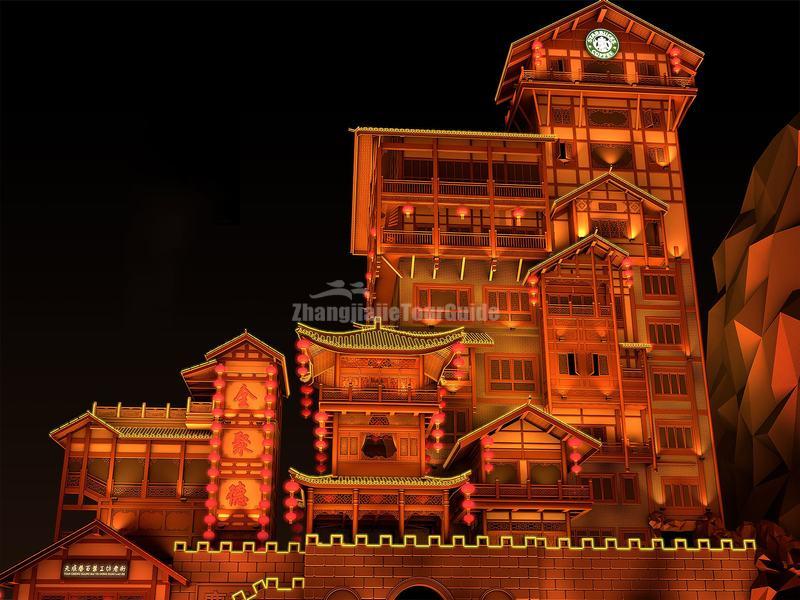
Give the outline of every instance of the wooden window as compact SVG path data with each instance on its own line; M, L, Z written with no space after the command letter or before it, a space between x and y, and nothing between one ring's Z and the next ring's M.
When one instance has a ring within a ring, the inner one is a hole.
M598 210L604 212L617 212L617 202L598 202Z
M653 61L640 61L637 66L638 66L638 74L647 77L657 77L659 74L658 66L657 62Z
M487 473L486 478L489 483L493 483L498 482L502 484L507 483L519 483L518 470L518 463L493 463L493 470L489 473Z
M699 491L699 486L696 480L678 480L665 478L663 481L665 506L670 508L687 509L697 508L701 506Z
M536 380L537 370L534 358L530 358L497 356L487 355L486 360L489 372L488 377L488 390L492 392L517 392L532 393L536 391Z
M587 108L587 119L589 126L595 127L614 128L627 128L630 126L629 117L630 112L626 109L609 109Z
M496 183L523 184L537 184L540 182L539 173L539 168L537 163L531 163L509 162L498 161L493 163L493 176Z
M114 468L114 481L121 483L141 483L144 476L144 458L116 458Z
M578 429L598 440L604 442L608 441L607 436L607 427L600 425L580 425Z
M687 423L681 423L675 424L671 423L669 424L658 424L658 430L659 442L661 451L687 451L691 452L693 448L693 437L691 425Z
M357 457L360 452L358 445L358 440L357 436L340 436L340 455L347 456Z
M179 460L173 459L154 458L150 460L148 472L148 481L151 483L177 483L179 472Z
M567 64L567 60L564 58L551 58L549 62L549 70L554 72L563 73L568 71Z
M530 308L528 291L516 289L493 289L489 288L485 292L489 309L494 309L500 320L511 321L531 321L532 317Z
M589 357L591 368L590 376L609 376L608 363L608 358L605 354L591 353Z
M486 182L488 178L488 167L486 162L447 160L439 160L438 167L438 176L440 180L450 181L471 182Z
M573 528L572 533L572 541L573 545L580 545L582 539L587 538L592 539L595 544L604 544L606 538L613 538L615 537L613 528Z
M680 326L678 323L668 322L649 322L648 326L649 342L654 345L665 346L680 346L682 342Z
M449 305L453 305L459 308L469 307L470 302L471 292L471 288L467 287L459 287L455 288L443 287L425 287L419 286L416 295L419 307L424 308L443 308Z
M675 278L673 274L651 273L645 272L642 277L645 296L676 296L676 289Z
M418 456L418 441L416 437L410 437L404 436L399 438L400 446L400 457L414 457Z
M405 158L403 161L403 179L412 180L432 180L433 174L433 159L411 159Z
M442 439L443 443L455 443L456 440L467 433L469 429L467 408L448 408L443 411L445 414L445 421L443 425L445 435Z
M554 126L569 126L573 125L573 109L570 107L552 107L552 120Z
M665 147L661 146L648 146L646 155L647 157L647 163L651 166L662 168L668 164L667 151Z
M628 239L628 221L621 219L592 219L592 229L597 229L599 235L607 239Z
M687 395L686 375L682 372L657 372L653 374L653 391L654 395L665 396L683 396Z
M569 375L574 376L579 374L576 355L573 351L568 353L558 353L559 367L559 374L564 375Z
M663 129L663 114L661 110L649 109L641 109L642 127L644 128ZM662 152L663 148L661 148Z
M579 478L584 485L590 485L592 490L594 502L608 503L612 503L616 501L615 497L614 474L592 474Z
M639 488L638 475L635 473L623 473L619 475L620 493L620 498L622 503L637 504L639 503Z
M197 485L209 482L207 472L209 465L208 461L204 459L187 459L184 464L183 479L184 483Z
M566 163L572 161L574 157L574 147L572 142L558 142L554 144L555 161L556 160L562 163Z

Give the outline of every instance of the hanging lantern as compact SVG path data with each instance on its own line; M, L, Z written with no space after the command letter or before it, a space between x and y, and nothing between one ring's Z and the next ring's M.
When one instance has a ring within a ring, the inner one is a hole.
M682 52L680 48L676 46L674 46L670 49L669 56L674 57L678 57L680 56Z
M517 226L521 225L521 221L524 216L525 212L523 208L517 207L519 208L515 208L512 212L512 215L514 218Z
M445 422L446 415L442 412L437 412L439 413L434 413L431 418L432 423L435 425L440 425Z
M373 237L373 238L377 236L377 228L373 226L373 227L370 228L370 236Z
M470 213L469 209L465 206L461 205L456 208L456 214L461 218L459 219L464 220L466 216Z
M374 260L375 256L375 252L371 250L370 250L367 255L369 260L371 261Z
M266 374L270 377L274 377L277 373L277 367L273 364L269 364L266 368Z
M259 542L265 542L269 539L269 535L266 531L262 529L262 530L258 531L257 535L256 536Z
M315 421L320 422L318 423L323 423L328 420L329 416L327 413L323 412L317 412L315 415Z
M476 489L473 483L467 482L461 486L460 490L464 496L464 500L462 502L462 508L466 511L463 520L465 524L470 525L474 522L475 518L470 512L475 508L475 502L470 498L471 494L475 492Z
M463 358L464 357L458 356L452 360L451 363L454 367L459 368L461 368L465 366L466 362L467 361Z
M216 403L220 403L224 400L224 396L221 392L216 392L212 397L212 401Z
M215 508L217 505L217 500L213 498L208 498L205 502L204 504L206 508L211 509Z
M577 462L581 459L581 454L577 452L573 452L569 455L569 459L573 462Z
M437 441L443 437L444 437L445 433L442 429L437 429L432 430L432 437Z
M220 456L218 452L214 451L208 455L208 458L209 462L215 463L219 461L220 460Z
M215 516L211 514L206 514L203 519L205 524L211 526L216 522L216 518Z
M454 354L458 355L465 354L467 350L465 345L461 342L456 342L456 343L452 345L451 349Z
M213 383L214 387L218 390L223 388L225 385L225 381L220 377L218 377Z
M301 418L307 419L311 415L311 411L307 408L305 408L300 411Z
M491 448L495 442L492 436L487 435L481 438L481 444L482 460L485 472L489 473L494 470L494 465L490 461L494 458L494 454Z
M475 516L470 513L466 513L463 518L463 522L468 525L472 525L475 521Z
M567 442L567 445L572 448L576 448L580 446L581 442L578 438L574 437L570 437Z
M413 215L414 211L414 207L411 204L407 204L402 206L401 210L406 219L408 219Z
M577 475L578 474L582 472L582 468L581 465L576 464L571 467L571 472Z
M225 368L224 364L219 363L214 367L214 371L217 375L221 375L225 372Z
M205 531L203 532L203 536L204 540L208 541L212 541L216 536L214 531L210 529L210 527Z
M222 418L224 410L220 407L217 407L213 409L212 414L215 418L219 419Z
M310 362L310 358L306 354L302 353L300 353L296 355L296 362L301 365L306 365Z

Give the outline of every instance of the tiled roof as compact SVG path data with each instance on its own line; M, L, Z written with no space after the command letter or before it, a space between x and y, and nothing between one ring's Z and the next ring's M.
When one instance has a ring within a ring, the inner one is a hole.
M388 135L405 136L452 137L462 137L492 139L517 139L533 141L557 141L558 136L550 134L540 134L513 132L499 132L464 130L425 129L409 128L400 128L378 127L361 126L351 131L357 134Z
M176 427L159 427L155 426L147 427L123 426L116 426L121 438L150 439L178 439L182 440L199 439L207 439L211 437L211 430L199 429L192 429Z
M298 335L309 339L318 345L331 350L377 350L388 351L433 352L444 348L456 342L465 341L466 333L463 327L439 332L423 332L400 330L393 326L382 325L380 319L376 319L374 323L366 325L357 324L355 329L343 332L333 332L320 330L301 323L297 326L296 331ZM479 343L492 343L484 341Z
M444 489L458 486L467 481L472 471L448 477L433 477L429 476L419 477L373 476L345 476L325 475L317 476L304 474L290 467L289 472L294 479L300 483L311 486L375 487L430 487Z
M467 330L462 341L467 345L494 345L494 339L487 333L480 331Z
M606 247L610 250L616 251L618 257L626 257L630 254L624 249L609 241L601 236L595 231L595 232L585 237L568 247L560 251L530 268L527 272L523 281L527 281L531 274L558 264L560 261L574 253L581 248L585 246L596 242Z

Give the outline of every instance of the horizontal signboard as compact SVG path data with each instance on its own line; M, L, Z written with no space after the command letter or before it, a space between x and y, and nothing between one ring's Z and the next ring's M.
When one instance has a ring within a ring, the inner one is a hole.
M82 559L63 560L61 572L63 578L100 579L127 579L128 576L129 564L127 560Z

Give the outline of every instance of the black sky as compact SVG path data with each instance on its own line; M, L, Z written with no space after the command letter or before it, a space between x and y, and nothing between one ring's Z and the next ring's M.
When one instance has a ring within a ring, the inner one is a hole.
M508 43L585 5L572 2L355 4L3 3L2 10L2 387L1 568L51 542L62 452L46 437L49 430L88 409L92 404L184 403L186 392L177 370L201 361L203 352L247 328L291 356L291 306L333 279L360 280L364 261L348 256L352 140L346 129L360 124L413 127L499 129L503 117L492 101ZM794 2L623 2L624 7L707 52L698 81L700 94L682 128L681 143L701 302L706 310L715 296L710 256L737 214L753 162L776 133L798 111L798 4ZM310 436L293 399L287 411L286 433L301 441L284 449L284 465L309 463Z

